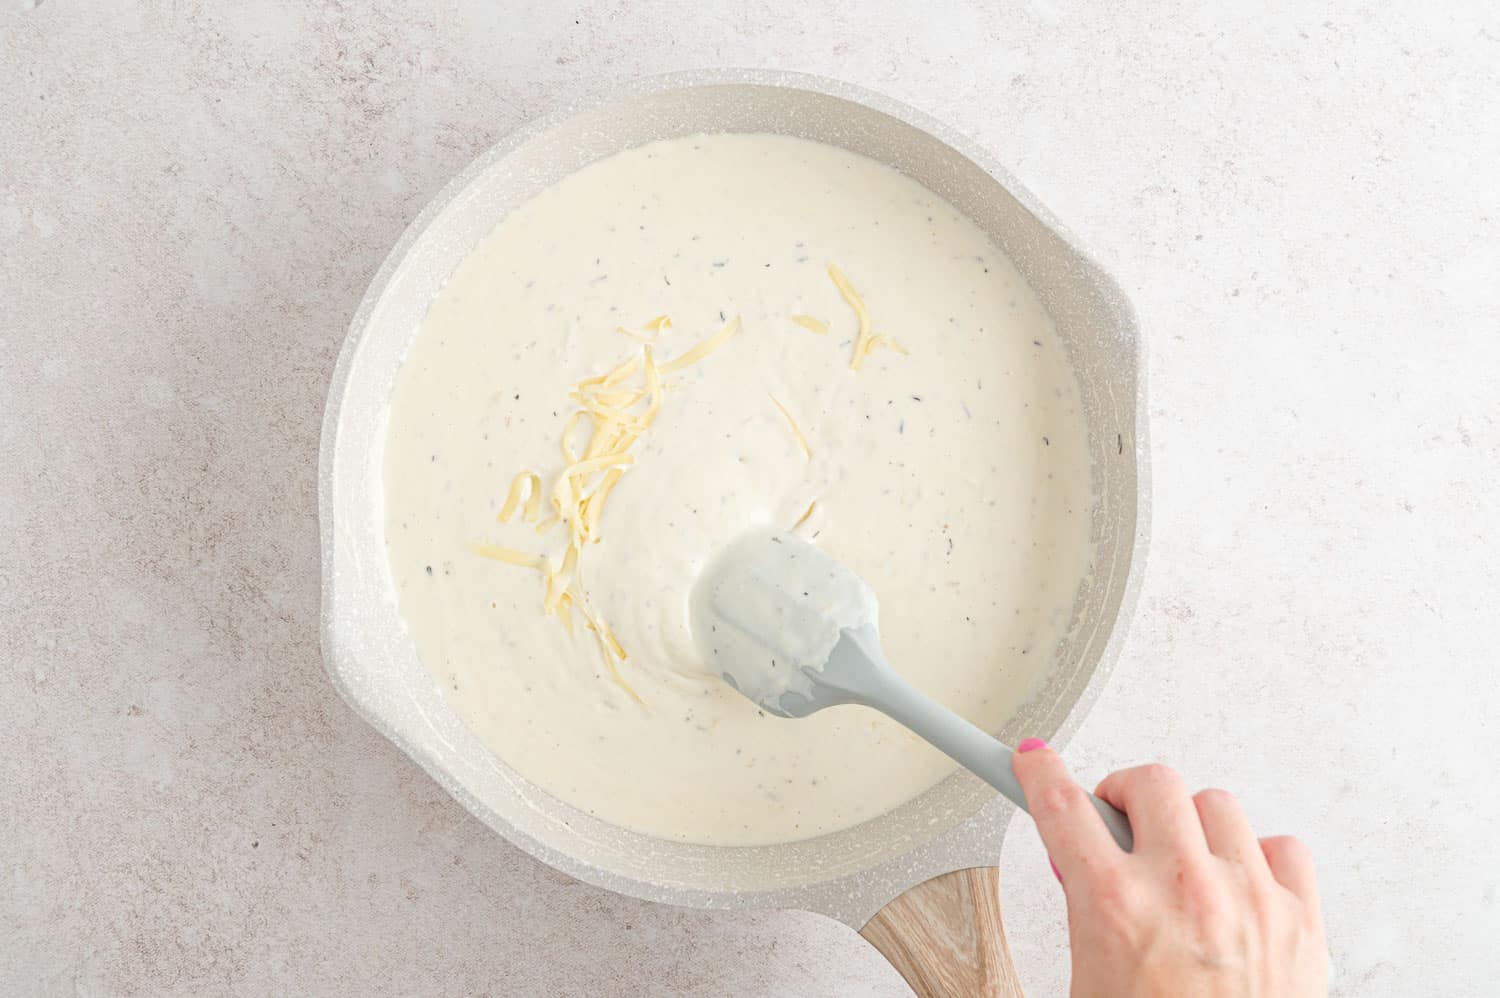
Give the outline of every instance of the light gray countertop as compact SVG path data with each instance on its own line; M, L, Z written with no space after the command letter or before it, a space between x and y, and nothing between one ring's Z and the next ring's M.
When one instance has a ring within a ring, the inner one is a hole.
M1066 756L1087 777L1152 757L1241 794L1259 829L1301 833L1319 857L1339 996L1490 995L1500 970L1495 768L1500 746L1494 625L1500 581L1500 15L1492 2L1218 5L934 2L917 18L892 0L834 13L795 3L368 4L0 2L0 871L0 994L904 995L904 984L847 928L806 913L710 914L648 906L565 879L490 834L336 698L320 665L315 468L323 393L350 314L390 244L444 181L504 132L546 108L631 76L701 66L750 65L811 71L874 87L941 117L992 148L1121 279L1148 335L1155 487L1151 560L1123 659ZM1029 823L1015 823L1001 857L1010 941L1033 996L1064 994L1068 961L1062 900Z

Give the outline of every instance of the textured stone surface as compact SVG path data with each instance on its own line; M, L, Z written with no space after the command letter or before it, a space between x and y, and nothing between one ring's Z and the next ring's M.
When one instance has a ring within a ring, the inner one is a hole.
M647 906L565 880L492 836L340 704L323 678L318 650L315 458L325 382L354 304L395 236L444 181L497 136L551 104L641 73L730 63L809 70L876 87L947 119L995 149L1123 280L1150 338L1156 485L1153 552L1141 605L1121 666L1067 754L1086 776L1153 756L1242 794L1261 829L1302 832L1320 856L1339 995L1486 994L1500 973L1493 764L1500 754L1493 644L1500 398L1500 17L1489 3L1285 4L1273 15L1177 4L937 3L916 20L891 1L833 14L799 4L510 4L96 3L0 2L0 833L0 993L903 995L904 985L849 930L806 913L716 915ZM1011 942L1033 995L1063 994L1067 961L1061 901L1030 828L1018 821L1003 853Z

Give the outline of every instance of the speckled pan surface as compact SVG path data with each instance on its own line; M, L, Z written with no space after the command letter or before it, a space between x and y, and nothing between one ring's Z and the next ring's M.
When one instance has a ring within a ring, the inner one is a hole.
M588 162L648 141L706 131L778 132L841 146L892 165L941 195L976 221L1010 255L1050 310L1080 378L1095 471L1095 570L1075 604L1073 626L1047 683L999 735L1013 742L1035 734L1060 744L1087 710L1117 651L1144 559L1147 485L1145 407L1138 332L1130 305L1115 283L1073 244L1047 212L984 152L924 115L867 91L815 77L752 71L674 74L629 85L607 103L568 108L509 135L450 183L410 226L385 261L356 313L332 379L321 444L320 475L324 657L332 681L352 707L412 757L467 808L515 845L570 875L625 894L667 903L714 908L793 907L819 911L858 927L899 892L942 872L995 862L1013 808L967 772L956 774L904 807L849 830L802 842L754 848L711 847L663 841L603 823L543 793L490 753L449 708L403 630L385 554L381 507L386 409L397 370L434 293L472 246L512 208Z

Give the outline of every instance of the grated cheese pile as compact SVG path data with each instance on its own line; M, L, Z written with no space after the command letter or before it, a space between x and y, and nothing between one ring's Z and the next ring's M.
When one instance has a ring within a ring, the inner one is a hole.
M558 562L546 556L487 544L475 544L473 550L480 556L542 573L544 612L558 617L571 633L575 610L593 634L612 679L640 704L645 702L623 677L619 666L629 659L626 650L586 599L582 578L583 555L590 545L602 542L601 518L611 492L634 462L632 448L659 415L666 389L661 376L687 368L721 348L741 327L740 317L731 318L719 332L671 360L657 364L652 346L671 325L670 317L661 314L641 327L654 335L649 340L621 327L620 331L644 342L639 351L605 374L579 380L568 397L579 407L565 419L560 448L565 463L547 496L552 512L542 520L543 483L537 472L523 471L514 478L497 520L508 523L520 508L524 521L536 524L537 533L545 535L560 525L568 531L568 544ZM575 448L583 422L591 424L582 452Z
M578 406L564 421L560 444L563 466L548 493L538 473L525 470L514 477L496 520L506 524L518 513L543 537L560 526L567 530L567 545L559 559L490 544L474 544L473 551L483 557L539 572L543 580L543 610L558 617L571 634L575 610L594 636L611 678L638 703L645 703L619 670L629 656L608 625L589 604L584 593L582 565L588 546L602 542L601 521L609 496L635 461L631 448L647 432L659 414L667 388L661 378L694 365L724 346L742 327L738 316L728 321L719 332L672 359L658 364L653 350L673 326L670 316L662 313L634 330L621 326L616 331L641 343L640 349L606 373L578 381L567 397ZM867 307L843 271L830 262L826 272L859 321L850 367L857 372L873 349L883 347L904 355L909 351L890 336L874 333ZM806 460L812 459L811 445L789 409L778 399L769 397L789 426ZM829 324L810 315L792 315L791 322L816 334L827 334ZM801 528L813 516L818 502L813 501L791 529ZM575 447L584 422L590 424L582 452ZM544 500L551 510L543 517Z

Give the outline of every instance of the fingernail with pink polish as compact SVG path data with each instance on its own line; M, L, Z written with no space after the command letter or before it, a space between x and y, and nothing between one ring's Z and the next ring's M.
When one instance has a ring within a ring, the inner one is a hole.
M1042 739L1033 737L1025 739L1018 744L1017 748L1017 752L1024 753L1047 747L1047 743Z
M1059 884L1063 884L1063 879L1054 862L1049 857L1048 861L1052 871Z

